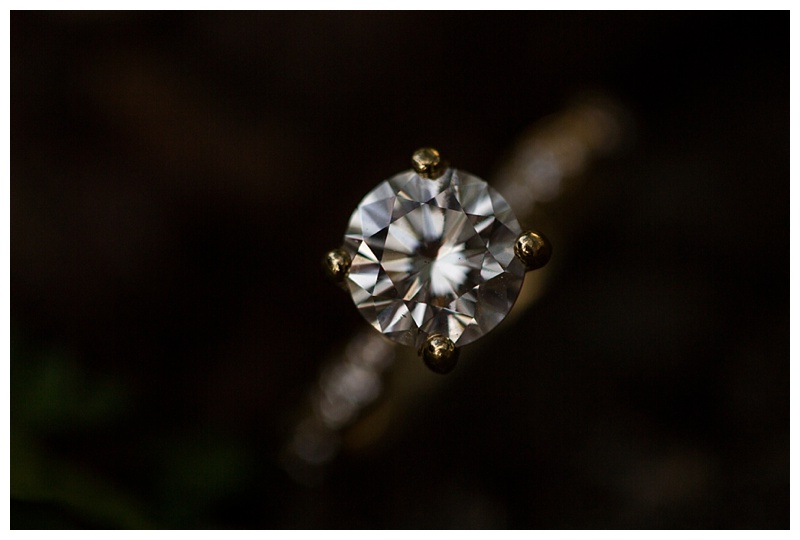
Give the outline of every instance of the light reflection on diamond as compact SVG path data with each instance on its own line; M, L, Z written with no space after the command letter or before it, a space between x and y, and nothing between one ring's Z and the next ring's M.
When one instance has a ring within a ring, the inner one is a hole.
M482 180L461 170L449 169L443 176L435 180L422 178L412 171L402 173L380 184L367 195L351 217L345 237L345 246L352 258L348 286L355 303L368 322L388 337L403 344L418 347L430 333L446 335L458 345L468 344L494 328L506 315L515 301L522 283L524 267L514 256L513 244L521 230L506 201Z

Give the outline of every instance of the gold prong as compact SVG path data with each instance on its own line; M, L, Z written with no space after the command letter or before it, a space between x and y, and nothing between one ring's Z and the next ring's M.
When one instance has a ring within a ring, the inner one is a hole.
M445 172L447 167L440 154L436 149L427 147L416 150L412 156L412 166L419 176L430 179L435 179L441 176Z
M550 258L552 253L552 248L549 240L540 233L532 231L524 231L517 238L514 248L515 254L525 265L527 271L538 269L546 265Z
M328 252L325 256L323 261L323 265L329 278L335 282L342 282L346 277L349 271L351 264L351 258L347 251L342 248L337 248Z
M439 374L446 374L454 369L458 361L459 352L452 340L444 336L437 334L432 334L426 340L421 350L423 360L429 369Z

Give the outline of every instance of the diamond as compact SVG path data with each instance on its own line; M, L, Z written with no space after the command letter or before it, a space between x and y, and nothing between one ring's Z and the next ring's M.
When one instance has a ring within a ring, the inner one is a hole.
M403 172L381 183L366 195L351 216L345 236L344 247L352 260L346 283L361 314L370 324L389 338L402 344L419 348L430 334L448 336L458 347L473 342L499 324L509 312L519 293L525 271L524 265L514 255L514 242L522 231L507 202L484 181L473 175L454 169L449 169L437 179L424 178L413 171Z

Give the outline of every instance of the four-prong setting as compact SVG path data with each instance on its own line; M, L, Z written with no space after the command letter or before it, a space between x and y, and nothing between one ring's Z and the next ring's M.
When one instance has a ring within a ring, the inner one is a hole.
M552 248L549 240L540 233L532 231L523 231L518 237L515 243L514 248L515 255L524 263L527 271L536 270L546 265L552 254Z
M446 374L455 368L461 347L475 341L502 321L514 305L526 272L544 266L550 258L551 246L543 235L522 229L505 199L478 177L449 166L438 151L432 148L421 148L412 155L413 170L402 172L382 182L366 195L351 216L341 247L329 251L324 258L324 268L330 279L349 292L362 315L374 328L393 341L415 348L427 366L435 373Z
M432 371L438 374L446 374L452 371L457 364L460 350L455 345L452 340L439 334L432 334L426 340L420 352L423 360L427 367Z

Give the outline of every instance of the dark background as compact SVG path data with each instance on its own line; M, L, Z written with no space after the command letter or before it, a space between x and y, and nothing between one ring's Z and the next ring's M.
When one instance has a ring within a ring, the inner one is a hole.
M368 528L787 528L789 524L789 13L639 14L563 13L227 13L223 14L25 13L11 14L11 509L12 527ZM487 178L524 129L584 90L603 90L632 110L637 133L629 149L596 165L593 177L605 187L574 223L568 245L556 246L557 270L540 302L429 395L388 429L383 442L338 456L318 485L295 485L278 460L292 417L330 349L364 324L346 296L323 280L319 257L339 242L351 209L375 183L408 167L411 150L432 143L460 167Z

